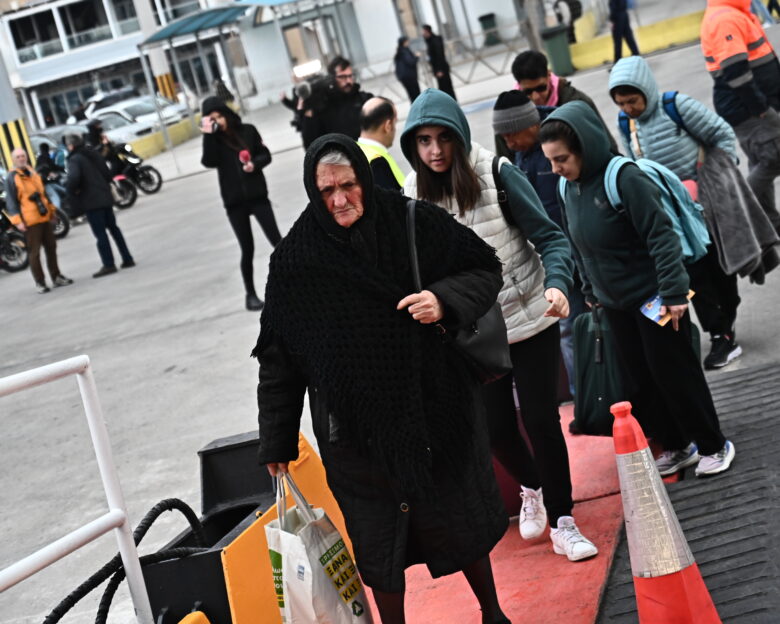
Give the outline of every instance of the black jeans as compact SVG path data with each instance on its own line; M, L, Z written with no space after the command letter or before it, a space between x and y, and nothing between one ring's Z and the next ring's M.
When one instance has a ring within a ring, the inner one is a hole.
M417 78L406 78L400 80L407 93L411 103L415 102L414 101L421 93L419 84Z
M654 437L666 451L685 448L691 440L695 441L701 454L710 455L722 449L725 442L707 382L691 341L691 326L690 315L686 313L679 322L679 331L675 332L671 322L663 327L643 316L639 310L627 311L604 308L617 348L618 358L627 374L629 386L628 397L632 404L633 411L646 433Z
M632 55L639 56L639 51L630 24L629 16L627 11L619 14L613 24L612 34L614 51L614 61L617 62L622 56L622 46L624 38Z
M97 246L103 267L115 267L115 262L108 235L110 233L120 253L123 263L133 262L133 258L127 246L122 233L117 224L112 205L105 208L87 210L85 214L88 222L97 242Z
M573 505L568 453L560 422L557 395L560 349L560 325L556 323L540 333L525 340L509 345L513 368L512 373L493 383L483 386L483 397L493 455L517 482L528 488L543 488L545 506L551 528L557 526L558 517L571 515ZM520 417L533 448L533 454L520 433L512 387L513 379L516 386L520 409Z
M449 71L445 71L441 77L436 77L438 89L448 94L457 101L457 98L455 93L454 88Z
M690 279L690 287L695 293L692 302L703 330L713 335L720 334L731 334L735 323L740 298L738 292L737 275L726 275L719 263L716 247L713 243L709 246L707 256L694 263L686 266Z
M253 268L254 242L252 233L250 216L254 215L271 245L276 248L282 237L278 228L270 201L265 197L240 204L227 209L227 215L231 226L238 240L241 252L240 266L246 294L256 294L253 278Z

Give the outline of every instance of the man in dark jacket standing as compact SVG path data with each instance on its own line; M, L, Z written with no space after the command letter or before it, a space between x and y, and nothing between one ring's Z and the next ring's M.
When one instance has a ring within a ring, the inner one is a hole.
M317 95L302 102L301 133L305 149L318 137L331 133L344 134L356 140L360 134L360 111L363 104L373 95L360 90L360 85L355 82L355 76L351 63L348 59L338 56L328 64L328 71L333 83L326 96ZM321 101L310 101L317 98Z
M775 228L780 232L780 216L775 203L774 181L780 174L780 68L776 55L765 34L759 20L750 10L750 0L709 0L701 26L701 46L707 69L714 80L713 101L716 112L732 125L742 148L748 157L750 169L748 180L749 184Z
M84 213L96 239L102 266L92 277L97 278L117 272L108 234L112 236L119 250L122 259L121 268L129 268L135 266L134 260L127 246L122 233L117 224L113 210L113 198L110 186L111 175L102 157L91 149L84 146L81 136L74 134L65 136L64 142L69 152L68 161L68 175L65 185L71 200L71 205L76 213Z
M426 43L431 69L437 79L437 83L439 90L443 91L457 101L450 75L450 68L446 58L443 39L440 35L435 35L430 25L426 24L422 26L422 35Z
M627 0L610 0L609 5L609 20L611 24L614 49L614 63L622 58L622 47L624 38L632 55L638 56L640 53L631 28L628 10L628 4Z

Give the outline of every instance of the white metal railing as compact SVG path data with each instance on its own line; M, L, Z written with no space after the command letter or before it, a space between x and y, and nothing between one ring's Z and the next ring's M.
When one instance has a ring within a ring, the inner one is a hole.
M137 551L127 516L126 507L117 473L88 355L82 355L0 379L0 398L72 375L76 376L109 509L106 514L88 523L12 565L0 571L0 593L24 580L108 532L114 530L136 614L139 624L153 624L153 617Z

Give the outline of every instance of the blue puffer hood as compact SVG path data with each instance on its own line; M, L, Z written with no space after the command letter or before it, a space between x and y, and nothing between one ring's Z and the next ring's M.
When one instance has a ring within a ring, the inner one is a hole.
M610 74L609 85L610 90L618 86L631 86L640 90L645 96L647 103L645 111L638 117L640 121L649 117L654 113L660 100L658 86L651 69L645 59L639 56L621 58L613 67Z
M468 153L471 148L471 135L468 122L461 108L451 96L437 89L429 88L416 98L410 109L400 141L401 148L407 160L411 163L411 157L415 149L414 143L415 129L424 126L443 126L452 130L465 147Z

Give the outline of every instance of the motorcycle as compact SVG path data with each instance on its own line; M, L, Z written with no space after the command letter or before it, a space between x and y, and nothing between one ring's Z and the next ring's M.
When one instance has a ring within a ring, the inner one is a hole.
M135 185L123 174L113 175L111 183L111 190L115 206L120 209L130 208L137 201L138 192Z
M162 177L159 171L151 165L143 165L143 159L134 152L131 145L126 144L120 149L114 149L114 156L116 163L116 167L114 170L122 174L143 192L147 194L153 194L159 191L162 185Z
M29 260L25 236L14 227L4 210L0 210L0 268L10 272L17 272L28 268Z

